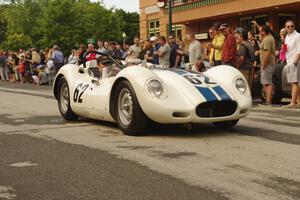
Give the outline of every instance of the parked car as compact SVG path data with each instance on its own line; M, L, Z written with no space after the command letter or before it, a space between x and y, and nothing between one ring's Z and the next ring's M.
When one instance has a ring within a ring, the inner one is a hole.
M239 120L247 115L252 104L252 101L250 89L244 76L236 69L232 67L224 65L212 68L202 73L188 71L181 69L163 68L159 65L153 65L149 63L142 63L126 67L124 63L109 55L97 52L92 52L106 57L110 60L112 65L121 69L115 76L104 78L94 77L90 71L98 68L94 61L85 62L80 66L69 64L65 65L59 70L54 83L54 95L57 100L60 113L67 120L75 120L78 116L107 121L116 122L121 130L128 135L137 135L143 133L151 122L166 124L207 123L212 123L218 127L227 128L235 126Z
M290 98L291 92L291 87L289 83L288 85L286 74L284 68L285 64L276 64L275 69L275 71L273 77L273 86L272 99L272 103L277 104L281 102L282 98ZM264 92L260 83L260 79L261 75L260 74L260 70L255 71L254 79L252 85L252 97L255 98L260 98L262 102L266 102L266 98Z

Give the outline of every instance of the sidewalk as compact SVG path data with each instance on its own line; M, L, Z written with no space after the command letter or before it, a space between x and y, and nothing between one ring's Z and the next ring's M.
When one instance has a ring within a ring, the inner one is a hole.
M0 87L14 89L23 89L34 90L39 91L52 90L52 85L36 85L29 83L14 83L7 81L2 81L1 79L0 83Z
M30 94L39 95L43 95L49 97L53 97L52 89L52 85L36 85L28 83L13 83L6 81L0 81L0 91L14 92L19 93Z

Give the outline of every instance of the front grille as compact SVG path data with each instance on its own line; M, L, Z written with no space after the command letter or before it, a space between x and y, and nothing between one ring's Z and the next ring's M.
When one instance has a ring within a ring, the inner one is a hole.
M209 101L211 102L206 102L201 104L197 106L196 111L197 116L204 118L217 117L222 117L229 116L235 113L235 112L237 108L237 103L234 101Z

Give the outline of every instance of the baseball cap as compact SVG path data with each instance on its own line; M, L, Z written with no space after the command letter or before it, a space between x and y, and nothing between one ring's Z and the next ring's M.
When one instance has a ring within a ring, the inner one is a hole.
M158 39L157 38L156 36L152 36L150 39L151 42L152 40L152 42Z
M237 33L243 37L244 39L247 38L247 33L243 28L239 27L235 29L234 33Z
M239 27L235 29L234 33L237 33L242 35L246 32L245 31L243 28Z
M220 25L219 30L225 29L225 28L229 27L228 24L224 23Z

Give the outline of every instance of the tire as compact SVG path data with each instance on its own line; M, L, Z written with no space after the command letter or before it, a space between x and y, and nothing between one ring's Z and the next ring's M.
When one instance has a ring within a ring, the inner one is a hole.
M116 107L116 120L119 127L125 135L135 136L140 135L146 130L149 123L149 118L145 115L140 106L138 101L134 90L130 83L127 81L121 81L118 85L116 89L116 97L114 101L114 103Z
M240 120L233 120L229 121L215 122L213 123L217 128L228 129L234 127L239 121Z
M76 120L78 117L72 110L70 104L70 95L68 83L64 77L61 77L58 84L58 89L57 94L58 104L59 110L63 118L67 120L72 121Z
M280 92L280 86L276 78L273 77L272 84L273 84L272 99L272 103L274 104L278 104L280 103L282 98ZM263 87L264 86L260 85L261 89L261 100L262 102L266 102L266 97L264 92Z

